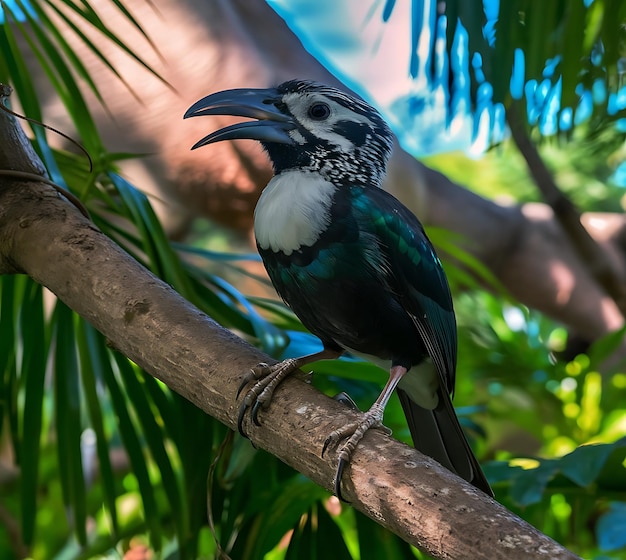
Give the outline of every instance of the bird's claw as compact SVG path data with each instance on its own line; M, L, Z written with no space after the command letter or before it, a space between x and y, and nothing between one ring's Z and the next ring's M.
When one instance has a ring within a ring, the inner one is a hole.
M334 400L349 407L351 409L355 411L359 412L359 409L354 401L347 393L342 391L333 397Z
M257 365L249 370L245 373L239 386L236 395L238 399L242 391L251 381L260 379L269 373L270 373L271 367L266 363L262 362Z
M344 468L347 462L340 457L338 463L334 481L334 492L336 496L339 500L349 504L349 501L344 498L341 491L341 482Z
M244 405L242 405L239 410L238 419L237 423L238 431L243 438L248 438L247 434L245 432L243 429L243 421L245 413L248 407Z
M251 412L251 417L253 422L256 426L260 426L261 425L258 419L258 412L262 405L261 401L257 399L257 400L253 406Z
M383 410L375 404L370 410L363 414L359 420L346 424L342 428L335 430L328 435L324 442L322 450L322 458L329 446L334 445L342 439L349 437L348 441L343 445L338 455L338 462L334 482L334 487L335 495L342 501L346 501L341 494L341 479L346 465L350 463L352 455L358 444L369 429L374 428L383 430L386 434L391 435L391 430L382 424L382 414Z
M258 415L260 409L268 405L272 398L275 389L281 381L299 367L296 359L288 359L272 365L265 363L260 363L256 366L250 369L243 377L237 392L236 398L238 398L248 384L255 381L254 385L246 392L239 410L237 426L240 434L244 437L248 437L243 428L244 419L247 411L251 409L251 419L256 426L260 426Z

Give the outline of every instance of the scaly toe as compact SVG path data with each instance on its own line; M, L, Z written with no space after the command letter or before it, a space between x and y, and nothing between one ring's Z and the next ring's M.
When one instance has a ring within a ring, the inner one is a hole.
M262 362L257 365L249 370L242 378L242 380L237 390L236 399L238 398L245 387L251 382L259 379L267 375L271 372L271 367L266 363Z
M359 426L359 422L354 422L348 424L344 426L340 429L337 429L330 433L325 440L322 451L322 458L327 450L331 445L336 445L340 440L352 435L357 430Z
M273 394L277 386L298 367L298 359L288 359L271 365L261 363L250 369L243 377L237 392L237 399L243 393L243 399L239 410L238 419L238 430L244 437L248 437L243 429L244 417L249 410L254 425L261 426L258 415L261 408L268 406L272 399ZM252 382L254 382L248 390L243 390Z
M325 439L322 450L321 455L323 458L326 451L331 444L333 445L337 443L341 437L338 431L336 430L335 430Z

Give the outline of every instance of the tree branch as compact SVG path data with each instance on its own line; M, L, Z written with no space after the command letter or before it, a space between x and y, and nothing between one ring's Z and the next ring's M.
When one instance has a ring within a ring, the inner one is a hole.
M211 416L235 429L238 409L235 396L243 371L268 357L211 320L125 253L49 186L43 183L13 181L10 177L0 176L0 273L24 272L54 292L58 297L102 332L118 350ZM365 436L344 476L345 494L353 506L412 544L438 558L512 559L569 559L577 557L432 460L374 429ZM245 425L253 443L281 459L323 487L331 488L337 458L334 449L322 460L320 451L328 433L353 418L354 412L328 398L300 380L289 379L279 388L270 407L261 413L262 426ZM13 143L0 142L0 161L10 165L21 159L32 171L32 153L16 153L28 149L22 132L9 115L0 111L0 138L12 135Z
M587 264L589 272L598 283L615 302L624 317L626 317L626 291L623 283L611 260L601 245L595 240L584 226L581 220L581 214L569 198L560 190L555 181L552 173L546 165L527 133L520 102L515 100L507 110L507 119L514 142L526 162L528 169L545 201L552 209L557 220L570 239L581 259Z

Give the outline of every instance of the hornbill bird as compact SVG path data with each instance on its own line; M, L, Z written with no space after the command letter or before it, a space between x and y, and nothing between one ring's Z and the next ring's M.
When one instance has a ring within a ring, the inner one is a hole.
M259 364L245 375L239 391L254 382L243 398L239 416L239 431L243 434L243 420L248 409L257 426L259 408L268 404L276 386L293 371L316 360L337 358L345 352L369 359L389 371L389 380L371 408L356 421L330 433L321 452L347 438L341 449L333 488L341 499L341 475L359 441L370 427L381 427L385 406L396 387L416 448L491 496L492 491L464 435L452 405L457 354L457 329L450 290L442 266L417 217L396 199L381 188L393 142L392 133L380 114L366 102L335 88L309 81L292 80L270 89L235 89L213 93L190 106L184 118L208 115L231 115L255 119L222 128L198 141L192 149L223 140L250 139L259 141L271 160L275 174L260 196L254 215L254 230L258 250L275 289L302 322L323 343L323 351L271 365Z

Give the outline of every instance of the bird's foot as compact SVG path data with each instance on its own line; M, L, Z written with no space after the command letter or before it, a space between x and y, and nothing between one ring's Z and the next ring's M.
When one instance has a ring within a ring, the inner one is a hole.
M258 413L261 407L266 407L269 403L277 386L288 376L299 367L300 363L297 359L288 359L272 365L261 363L249 370L244 376L237 392L237 399L248 383L256 381L252 387L246 392L239 410L238 421L238 431L242 436L247 437L243 427L243 420L248 409L251 409L251 418L255 425L259 426Z
M334 446L341 440L349 436L348 440L341 449L338 456L338 464L334 481L334 490L335 494L340 500L345 501L342 496L341 491L341 481L343 472L345 467L350 461L353 453L361 440L369 429L374 428L382 429L386 434L391 435L391 430L382 424L382 420L384 408L375 403L368 411L362 414L358 420L345 425L341 428L333 431L325 440L322 451L322 457L330 445Z

